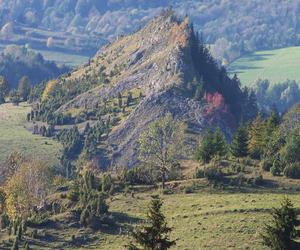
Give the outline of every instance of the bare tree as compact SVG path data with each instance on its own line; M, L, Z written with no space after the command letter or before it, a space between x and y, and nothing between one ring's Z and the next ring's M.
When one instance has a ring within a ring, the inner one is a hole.
M162 184L162 188L165 189L165 183L167 174L171 168L177 165L178 161L182 156L184 145L184 132L186 127L184 123L174 120L171 114L169 113L162 118L152 123L149 127L140 137L140 148L139 152L140 160L154 167L159 171L161 178Z

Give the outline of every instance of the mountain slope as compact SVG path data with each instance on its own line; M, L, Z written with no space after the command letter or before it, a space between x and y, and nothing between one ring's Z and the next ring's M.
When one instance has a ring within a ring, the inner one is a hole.
M86 121L94 124L101 120L102 124L111 124L110 131L99 147L105 150L100 162L104 165L127 165L131 166L137 164L137 142L140 134L146 129L149 124L167 113L171 113L175 119L186 121L191 132L200 135L207 129L219 127L230 137L231 131L240 117L243 101L243 94L239 87L239 81L228 77L224 68L219 68L210 55L207 48L201 44L188 19L178 20L171 11L167 11L163 15L156 18L143 29L129 36L121 37L101 50L88 64L79 68L57 82L54 89L42 104L41 117L47 120L49 112L46 107L50 107L56 116L62 116L72 117L74 122L81 128ZM103 158L109 159L106 163Z

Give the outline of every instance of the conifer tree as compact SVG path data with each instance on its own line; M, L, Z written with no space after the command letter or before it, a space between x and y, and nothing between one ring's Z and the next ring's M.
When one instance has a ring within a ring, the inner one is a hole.
M118 104L119 108L122 108L122 97L121 93L118 93Z
M249 149L249 152L252 157L258 159L260 158L263 152L264 138L264 124L262 120L260 115L258 115L254 121L252 123L250 127Z
M209 132L203 137L201 143L197 149L195 153L195 156L196 160L201 161L205 163L209 163L212 159L213 157L217 156L221 157L226 155L228 150L227 149L226 139L220 129L218 129L215 133Z
M280 208L274 208L272 212L272 220L270 224L266 225L263 232L261 236L263 241L262 243L266 246L273 250L282 250L297 249L299 248L294 248L294 244L293 239L297 236L296 230L296 226L297 222L296 217L296 212L291 201L287 198L285 198L282 203Z
M228 150L227 149L227 145L226 140L224 135L220 129L217 129L217 130L214 135L214 141L213 139L214 145L215 155L216 155L221 157L226 155Z
M128 246L128 250L137 250L141 249L150 250L164 250L168 249L176 244L176 242L169 239L169 235L172 230L167 224L165 217L161 211L162 203L161 199L157 196L152 196L152 199L150 203L148 212L147 217L148 224L143 227L139 230L132 233L132 235L136 244L132 243Z
M249 137L247 129L244 125L241 125L234 136L233 140L231 144L230 149L231 154L235 157L246 157L248 154L248 143Z

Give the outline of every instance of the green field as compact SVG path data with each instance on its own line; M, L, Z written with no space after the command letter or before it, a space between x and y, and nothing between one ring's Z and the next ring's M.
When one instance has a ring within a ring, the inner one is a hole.
M34 50L42 54L45 59L48 60L56 62L58 64L65 64L66 66L70 66L72 67L80 65L85 63L88 62L89 58L90 57L85 56L72 54L59 52L42 50Z
M295 208L300 209L300 194L296 191L289 190L256 188L251 190L220 190L207 188L206 184L200 180L186 182L187 186L194 182L199 186L199 190L191 194L180 193L164 195L158 190L154 190L135 193L135 198L130 195L115 194L109 202L110 212L115 224L99 231L74 227L70 221L72 216L70 212L61 213L50 217L49 226L45 226L37 232L42 235L47 235L37 240L31 240L30 246L34 249L48 250L53 249L72 249L123 250L131 240L128 229L142 223L145 218L149 202L152 194L160 194L164 203L163 210L169 225L173 228L170 239L176 239L176 246L170 249L183 250L234 250L238 249L259 250L268 249L261 245L260 234L266 222L270 220L270 212L273 207L279 207L286 193L294 204ZM7 233L0 233L0 248L1 241L10 239ZM74 245L72 237L79 240L82 244ZM59 193L53 195L60 197Z
M242 57L231 64L227 70L231 73L237 73L237 74L241 80L242 85L250 86L254 84L257 79L269 79L273 83L282 82L288 79L300 81L300 47L289 47L282 49L261 51Z
M49 139L34 135L25 128L26 116L31 109L29 105L21 104L17 107L10 104L2 104L0 107L0 165L2 168L5 161L11 152L15 151L20 152L29 157L43 160L52 164L58 164L58 158L61 147L58 143L50 139Z

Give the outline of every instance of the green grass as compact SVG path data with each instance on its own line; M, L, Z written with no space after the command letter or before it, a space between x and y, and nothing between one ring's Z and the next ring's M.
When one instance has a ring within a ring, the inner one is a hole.
M53 140L34 135L29 131L25 128L26 118L27 113L31 110L30 106L26 104L21 104L18 107L11 104L2 104L0 107L0 165L2 168L5 161L12 151L17 151L22 153L28 157L45 161L50 164L58 164L58 157L62 146Z
M70 66L72 67L80 65L85 63L88 62L89 58L90 57L79 55L66 53L60 52L51 51L43 50L34 50L42 54L44 58L48 60L53 61L59 64L65 64L66 66Z
M230 65L228 69L230 73L237 73L237 74L241 80L242 85L252 86L258 79L269 79L273 83L282 82L288 79L300 81L300 73L299 69L300 63L300 47L288 47L288 48L272 50L260 51L243 57L235 61Z

